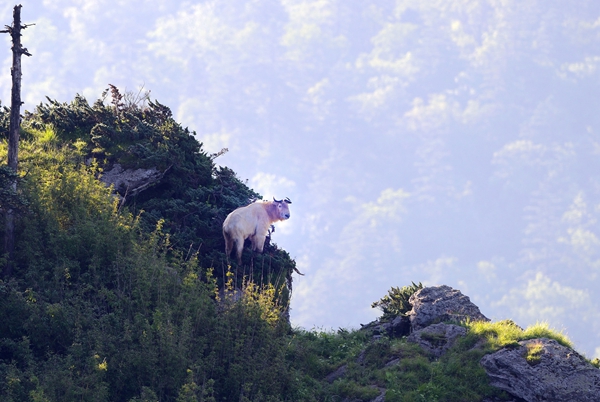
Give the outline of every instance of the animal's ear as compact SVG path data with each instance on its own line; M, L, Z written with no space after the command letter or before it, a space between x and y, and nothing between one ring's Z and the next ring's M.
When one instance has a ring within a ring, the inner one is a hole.
M290 199L287 197L286 198L284 201L288 204L291 204L292 203Z

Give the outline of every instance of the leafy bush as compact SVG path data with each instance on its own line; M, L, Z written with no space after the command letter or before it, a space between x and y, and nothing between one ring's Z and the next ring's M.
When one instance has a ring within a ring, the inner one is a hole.
M381 320L386 321L394 318L398 316L404 316L412 309L412 305L409 302L410 297L418 290L423 288L423 286L420 282L416 285L413 281L410 286L405 286L401 288L396 287L392 287L385 296L378 301L372 303L371 307L381 309L383 313Z
M333 384L331 388L331 393L339 396L349 400L358 401L368 401L372 400L378 396L381 392L377 387L371 386L364 386L360 385L353 381L345 380L341 380Z

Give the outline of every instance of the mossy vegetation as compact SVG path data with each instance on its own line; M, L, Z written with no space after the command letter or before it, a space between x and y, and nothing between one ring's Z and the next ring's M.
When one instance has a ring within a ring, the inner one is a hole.
M226 168L217 168L190 132L173 121L169 109L155 101L144 105L124 101L113 87L110 105L100 100L91 106L81 97L66 105L51 100L24 118L18 192L0 191L1 208L12 207L19 211L14 275L0 280L0 401L341 401L367 401L383 394L386 401L479 401L488 396L503 397L502 393L491 387L479 362L483 354L514 345L520 340L546 336L570 347L569 339L541 324L523 330L509 320L496 323L464 323L469 333L437 361L404 338L374 338L366 331L292 329L286 316L295 261L272 243L261 257L245 251L242 266L226 266L220 224L228 212L259 196ZM126 167L159 167L166 172L160 184L123 201L97 179L105 167L117 162ZM409 311L408 299L422 284L393 289L378 304L387 320ZM0 135L5 135L6 109L0 115ZM0 158L6 158L6 141L0 142ZM0 180L8 180L11 173L0 169Z

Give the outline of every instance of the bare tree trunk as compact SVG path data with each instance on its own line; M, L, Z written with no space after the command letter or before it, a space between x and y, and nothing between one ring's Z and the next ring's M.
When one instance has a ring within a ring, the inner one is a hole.
M13 13L13 26L6 26L6 30L0 31L2 33L9 33L12 38L12 42L13 62L11 70L12 80L10 121L8 147L8 167L17 173L18 163L18 150L20 130L20 108L22 104L21 97L21 54L32 56L21 44L21 30L26 28L28 25L21 25L21 16L20 18L21 5L15 5ZM13 256L15 240L14 236L15 220L15 212L11 207L6 212L6 220L4 250L7 259L3 274L6 279L12 275L13 265ZM16 179L11 183L12 191L16 193L17 187L17 183Z

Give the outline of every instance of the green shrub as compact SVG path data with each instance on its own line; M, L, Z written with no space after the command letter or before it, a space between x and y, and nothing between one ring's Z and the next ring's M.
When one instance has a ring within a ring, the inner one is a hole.
M413 281L411 285L400 288L396 287L392 287L385 296L378 301L372 303L371 307L381 309L383 313L381 320L385 321L390 320L398 316L404 316L412 309L412 305L409 302L409 298L418 290L423 288L423 286L420 282L416 285Z
M362 386L353 381L343 379L335 382L332 386L330 392L334 395L339 395L342 399L346 398L350 400L369 401L377 397L381 392L378 388L371 386Z

